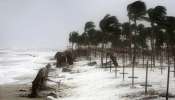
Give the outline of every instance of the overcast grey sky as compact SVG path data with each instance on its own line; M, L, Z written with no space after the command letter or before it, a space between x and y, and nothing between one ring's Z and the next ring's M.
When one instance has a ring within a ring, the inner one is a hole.
M0 48L65 48L68 44L68 34L72 31L77 31L82 32L85 22L90 21L94 21L98 25L99 20L103 18L107 13L117 16L117 18L123 22L128 20L126 14L127 16L126 7L127 5L136 0L0 0ZM157 5L165 5L168 11L168 15L172 15L175 16L175 0L142 0L147 4L147 8L153 7Z

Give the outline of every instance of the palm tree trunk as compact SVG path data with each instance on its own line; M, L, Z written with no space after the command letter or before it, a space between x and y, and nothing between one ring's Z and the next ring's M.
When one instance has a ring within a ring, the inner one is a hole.
M163 58L162 49L160 51L160 64L161 72L161 76L163 73L163 64L162 66L163 62Z
M95 44L95 46L94 50L95 48L94 53L95 58L97 55L97 46Z
M144 50L142 50L142 54L143 60L143 68L144 66L144 60L145 58L144 54Z
M135 63L136 55L136 50L135 37L133 39L134 44L133 55L132 69L132 87L134 87L134 81L135 75L134 74L135 70L134 72L135 67ZM135 28L135 36L137 31L136 28L137 26L136 19L134 20Z
M169 46L167 46L167 50L168 62L168 69L167 82L167 87L166 96L166 100L168 100L169 96L169 86L170 74L170 62L169 55L170 57L169 52Z
M174 61L174 78L175 76L175 56L173 57Z
M72 43L72 54L73 52L73 47L74 43Z
M105 52L106 55L106 68L107 66L107 47L106 46L108 45L106 44L105 48L106 50L105 49L106 53Z
M101 50L102 48L101 55L101 62L102 68L104 64L103 63L103 55L104 47L104 43L102 43L102 45Z
M154 26L152 22L151 24L152 28L151 41L151 46L152 48L151 53L152 51L151 58L151 68L154 67L155 67L155 44L153 40L154 38L154 33L155 35L154 30Z
M132 46L131 48L132 40L132 33L128 34L130 35L129 38L130 38L129 41L130 42L129 45L130 43L129 50L129 60L133 59L132 58ZM129 17L129 25L131 25L131 19ZM132 32L130 30L130 26L129 28L129 32Z
M91 62L91 45L88 45L89 56L90 64Z

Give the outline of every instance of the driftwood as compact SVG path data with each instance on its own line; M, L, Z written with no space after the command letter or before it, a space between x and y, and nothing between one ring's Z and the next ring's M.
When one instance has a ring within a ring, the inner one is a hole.
M37 97L39 92L44 89L46 88L46 82L48 78L49 68L52 66L49 64L47 64L46 67L41 68L38 73L36 77L32 83L32 90L30 96L31 97Z

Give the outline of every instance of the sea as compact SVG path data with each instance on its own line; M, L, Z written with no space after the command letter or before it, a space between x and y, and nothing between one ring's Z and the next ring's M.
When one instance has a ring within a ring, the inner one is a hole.
M58 50L54 49L0 49L0 85L9 84L30 84L35 77L39 69L46 66L46 64L55 62L53 59L53 58L55 54Z

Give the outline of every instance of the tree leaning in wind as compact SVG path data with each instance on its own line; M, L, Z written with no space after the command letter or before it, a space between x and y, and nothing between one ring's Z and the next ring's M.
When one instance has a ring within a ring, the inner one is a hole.
M148 46L146 40L147 42L148 37L148 33L147 28L144 28L146 27L142 24L139 24L137 28L139 34L136 36L136 41L137 45L136 43L138 49L142 52L141 53L140 56L141 54L143 59L141 60L143 60L142 62L143 64L142 63L143 67L145 66L144 63L145 55L144 57L145 53L145 51L148 50Z
M94 41L95 29L95 27L94 22L90 21L88 22L86 22L84 29L84 33L87 34L87 38L88 42L87 41L88 48L88 53L89 51L88 55L89 53L90 62L91 64L91 47Z
M72 43L72 53L73 51L74 44L78 42L78 36L79 36L78 32L74 31L70 33L69 36L69 42Z
M101 59L102 68L103 66L104 49L104 45L108 43L109 42L113 43L111 44L113 45L115 41L115 39L116 41L119 33L120 35L119 28L119 23L118 19L114 16L112 16L108 14L100 21L99 25L103 35L102 35L101 39L102 38L102 46Z
M136 1L132 3L127 6L128 15L129 19L131 19L134 23L135 26L134 31L134 36L132 37L133 39L133 41L132 41L134 45L133 51L132 64L132 87L134 87L134 77L135 79L134 74L134 69L136 57L136 49L135 36L137 33L137 20L141 20L141 18L145 16L146 12L146 6L144 2L140 1Z
M166 35L165 34L166 38L167 48L168 62L168 68L167 83L167 87L166 100L168 100L169 94L169 87L170 73L170 53L171 55L174 54L175 39L175 17L171 16L166 16L165 20L164 21L164 25L166 32L165 31Z
M154 68L155 66L155 43L156 39L159 39L155 37L158 36L158 33L156 33L157 30L156 29L160 30L160 28L157 28L162 22L164 18L166 15L166 8L163 6L157 6L154 8L147 9L149 10L147 11L149 19L148 19L151 25L151 35L150 33L151 39L151 47L152 49L151 48L152 52L151 56L152 54L151 59L151 68L153 64Z

